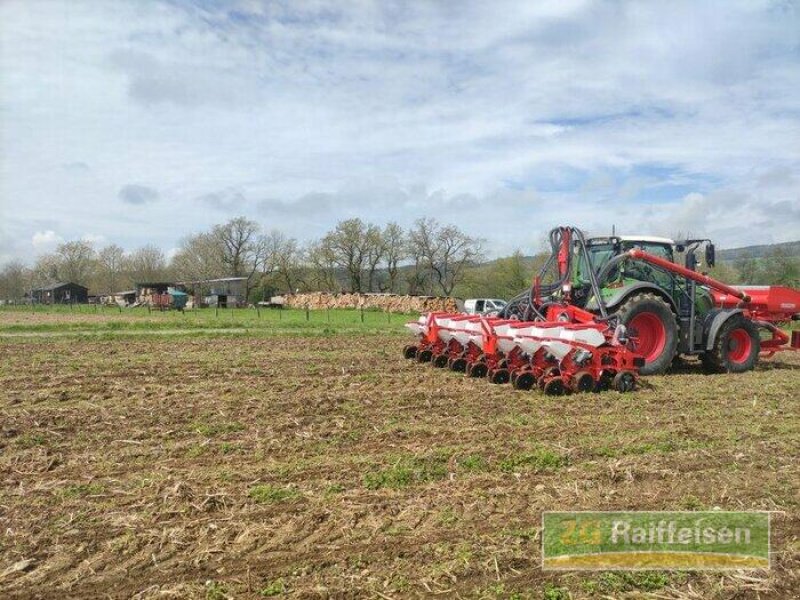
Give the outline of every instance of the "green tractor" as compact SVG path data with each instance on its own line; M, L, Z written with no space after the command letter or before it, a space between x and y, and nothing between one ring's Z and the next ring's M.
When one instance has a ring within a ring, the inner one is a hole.
M732 288L699 272L698 254L702 252L705 266L714 267L716 249L709 239L674 240L647 236L612 236L587 239L575 228L563 227L552 230L550 237L553 252L531 288L510 301L499 316L527 320L547 320L551 307L569 308L568 312L555 313L581 320L607 321L610 326L618 327L628 346L644 358L643 375L662 373L681 355L698 355L707 370L717 372L741 372L753 369L761 351L772 351L788 341L788 337L775 326L776 322L798 317L800 292L786 288ZM760 329L771 331L773 338L762 340ZM684 266L676 263L676 255L683 255ZM760 304L754 304L754 296L759 296Z

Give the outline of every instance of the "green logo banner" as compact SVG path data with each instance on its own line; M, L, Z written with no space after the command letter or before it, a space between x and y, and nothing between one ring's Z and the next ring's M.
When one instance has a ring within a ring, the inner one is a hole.
M663 569L679 569L683 570L769 568L770 519L768 512L738 512L710 511L706 512L544 512L542 518L542 544L543 568L556 570Z

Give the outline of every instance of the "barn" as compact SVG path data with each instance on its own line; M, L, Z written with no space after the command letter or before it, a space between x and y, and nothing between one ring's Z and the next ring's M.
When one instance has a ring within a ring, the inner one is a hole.
M77 303L82 304L88 302L88 288L78 284L70 282L61 282L31 290L31 298L33 302L43 304L73 304Z

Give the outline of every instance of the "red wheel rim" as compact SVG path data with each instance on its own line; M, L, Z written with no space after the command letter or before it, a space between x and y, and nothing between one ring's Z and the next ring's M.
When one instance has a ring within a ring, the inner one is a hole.
M662 321L656 314L648 312L643 312L636 315L628 324L634 347L634 351L642 355L646 362L651 362L655 360L663 353L666 343L666 329Z
M735 329L730 334L728 342L728 357L730 361L739 364L746 362L750 355L752 347L752 341L747 331L743 329Z

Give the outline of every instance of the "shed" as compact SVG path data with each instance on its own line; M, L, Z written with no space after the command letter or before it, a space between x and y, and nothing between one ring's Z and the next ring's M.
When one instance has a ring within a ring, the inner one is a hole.
M229 277L221 278L182 282L178 285L193 292L195 305L202 305L221 308L243 306L247 301L246 294L248 277Z
M70 282L59 282L44 287L36 288L31 290L31 298L33 302L44 304L64 304L87 303L88 299L88 288L78 284Z

